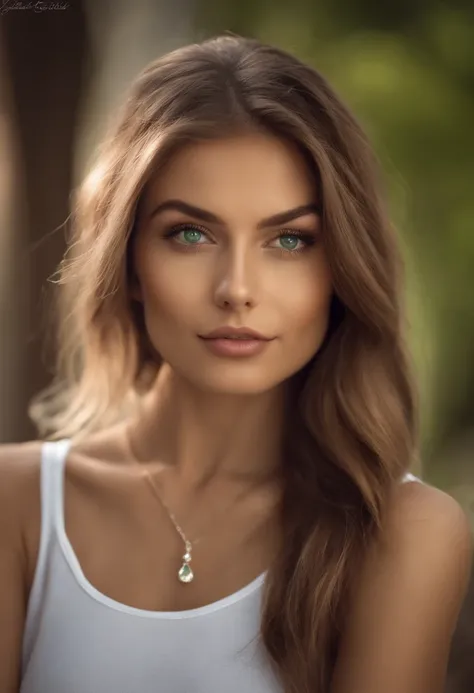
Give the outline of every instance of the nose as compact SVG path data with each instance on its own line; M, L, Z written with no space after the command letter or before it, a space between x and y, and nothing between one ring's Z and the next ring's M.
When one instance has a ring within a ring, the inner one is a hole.
M220 264L216 272L217 273L214 291L214 296L216 304L220 307L230 307L235 309L254 306L256 302L256 279L257 267L252 267L251 259L243 247L239 248L229 249L220 259Z

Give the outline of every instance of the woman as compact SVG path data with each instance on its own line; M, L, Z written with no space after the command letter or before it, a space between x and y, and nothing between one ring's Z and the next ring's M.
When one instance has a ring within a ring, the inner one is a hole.
M69 253L61 265L57 378L29 407L42 439L1 449L0 689L6 693L96 693L213 691L265 693L441 693L450 641L465 592L471 557L468 520L453 498L406 473L417 452L415 395L404 345L399 254L376 184L376 171L367 142L352 116L317 72L280 50L227 35L178 50L152 63L138 77L79 195Z

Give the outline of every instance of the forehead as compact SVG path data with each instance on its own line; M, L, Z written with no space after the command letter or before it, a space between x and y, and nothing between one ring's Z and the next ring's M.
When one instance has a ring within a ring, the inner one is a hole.
M187 144L178 150L167 163L148 183L145 193L145 205L158 203L170 198L181 198L190 203L209 208L217 213L219 209L232 208L243 204L247 207L252 207L263 215L315 201L317 197L316 183L303 156L296 146L284 140L265 133L253 133L239 136Z

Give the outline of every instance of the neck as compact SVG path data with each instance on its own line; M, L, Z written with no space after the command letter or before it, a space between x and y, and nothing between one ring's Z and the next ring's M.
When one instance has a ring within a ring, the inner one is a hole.
M166 363L162 365L154 387L144 402L139 415L130 423L129 436L137 459L143 463L159 462L172 466L184 484L195 487L201 487L215 480L255 483L275 480L279 475L282 463L281 454L285 404L285 391L283 387L264 393L240 396L199 391L188 382L183 381Z

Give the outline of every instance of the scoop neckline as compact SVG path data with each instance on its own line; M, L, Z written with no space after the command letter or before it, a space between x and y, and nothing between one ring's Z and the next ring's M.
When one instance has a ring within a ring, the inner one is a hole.
M57 501L55 509L55 515L56 529L62 550L73 576L86 593L98 602L112 609L133 615L147 618L176 620L197 617L215 612L237 603L254 592L263 584L268 571L264 571L249 583L232 594L210 603L199 607L176 611L160 611L141 609L118 601L106 595L96 588L86 577L65 528L65 505L64 482L67 457L71 446L71 439L64 439L53 442L64 444L64 449L58 450L58 461L60 461L60 468L57 475Z

